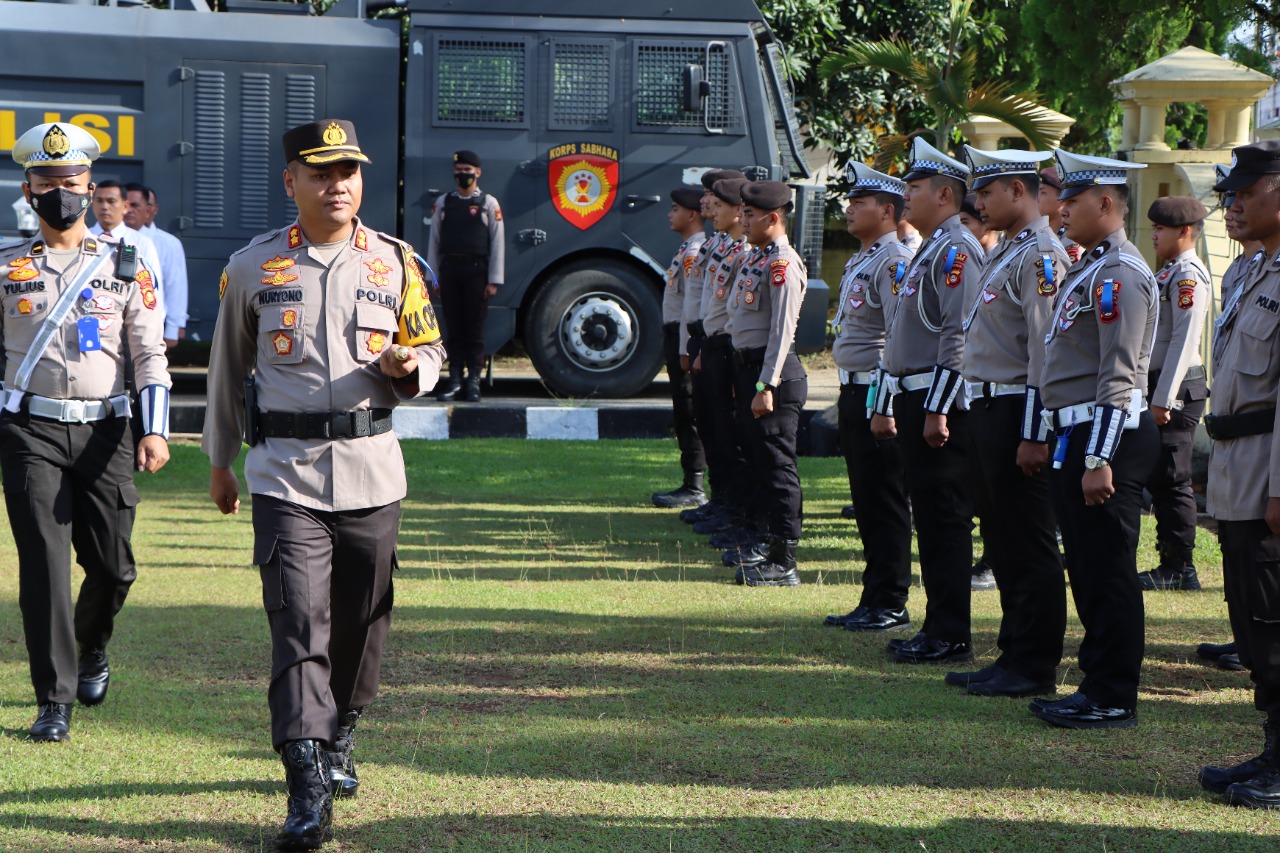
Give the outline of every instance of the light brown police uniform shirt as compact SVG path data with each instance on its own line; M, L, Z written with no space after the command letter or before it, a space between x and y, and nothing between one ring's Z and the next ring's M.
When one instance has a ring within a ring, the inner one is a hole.
M705 274L706 282L703 288L702 313L704 330L708 336L725 333L729 314L729 302L738 271L752 249L743 237L736 240L730 238L722 241L721 249L713 254Z
M1213 391L1209 402L1214 416L1239 414L1280 406L1280 252L1250 265L1238 289L1233 291L1215 328L1213 352ZM1269 498L1280 498L1280 428L1273 432L1213 442L1206 491L1208 512L1221 521L1263 520Z
M779 384L784 360L793 347L801 307L807 287L807 272L803 262L785 236L762 248L751 265L744 264L736 280L730 311L734 317L731 332L733 346L739 350L765 347L764 363L757 381L775 387Z
M1044 408L1054 410L1089 402L1130 410L1135 389L1145 394L1154 328L1157 320L1156 282L1140 253L1120 228L1072 266L1061 287L1046 340L1045 360L1041 378L1041 392ZM1107 311L1104 294L1110 292L1112 305Z
M912 259L912 251L899 240L895 231L890 231L859 251L846 262L840 285L839 301L834 320L833 356L838 368L848 374L874 371L880 363L889 325L898 306L901 287Z
M698 261L699 250L707 238L701 231L680 244L667 271L662 303L662 321L664 325L672 323L681 324L681 341L687 340L687 333L683 328L684 311L690 278Z
M1194 251L1187 251L1163 266L1156 276L1159 309L1155 340L1152 351L1150 373L1157 381L1150 395L1150 404L1169 409L1180 406L1180 387L1189 368L1202 365L1201 344L1210 302L1210 275Z
M489 238L488 283L500 285L504 283L505 245L505 229L501 207L496 198L489 193L483 193L483 203L473 205L477 213L488 229ZM465 199L457 190L438 196L433 206L428 247L427 263L434 270L440 269L440 225L443 220L445 200L449 194Z
M54 399L104 400L125 392L125 348L132 359L135 385L139 390L153 384L171 388L163 337L164 315L152 272L140 258L135 280L130 283L115 276L115 246L90 235L82 241L79 254L67 260L50 252L39 236L0 251L0 301L5 387L16 391L16 375L42 324L59 297L88 269L94 270L88 285L90 298L79 296L35 365L26 392ZM100 348L81 352L78 325L81 318L96 318Z
M435 384L444 355L422 276L408 245L358 222L346 244L329 257L307 243L298 224L262 235L231 257L224 273L223 292L210 358L207 414L202 446L214 467L230 467L240 450L244 425L244 379L255 370L258 410L280 412L343 412L394 407L400 400L429 391ZM249 450L244 469L249 491L324 511L342 511L387 505L406 496L406 480L399 442L393 431L368 437L333 439L265 438ZM402 318L408 330L429 341L416 346L419 387L414 395L380 372L378 361L385 348L395 345Z

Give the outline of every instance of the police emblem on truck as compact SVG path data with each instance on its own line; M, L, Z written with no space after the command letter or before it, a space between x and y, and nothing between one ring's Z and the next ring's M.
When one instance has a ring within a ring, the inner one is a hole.
M618 155L616 149L596 143L568 143L553 147L549 152L549 177L551 198L556 209L566 220L579 229L585 230L598 223L611 208L616 197L619 178Z

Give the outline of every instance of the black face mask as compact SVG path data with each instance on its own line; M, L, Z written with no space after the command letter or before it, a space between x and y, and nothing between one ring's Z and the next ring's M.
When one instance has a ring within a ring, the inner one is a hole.
M467 189L474 185L477 176L474 173L464 172L454 174L456 182L460 188Z
M76 193L61 186L43 193L31 195L30 204L42 220L52 228L58 231L67 231L84 215L90 204L90 193Z

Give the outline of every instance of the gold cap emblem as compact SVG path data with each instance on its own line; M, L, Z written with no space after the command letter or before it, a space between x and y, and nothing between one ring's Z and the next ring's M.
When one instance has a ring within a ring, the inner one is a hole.
M322 134L323 141L328 145L335 146L344 145L347 141L347 133L335 122L331 122Z
M62 157L70 151L70 143L66 135L56 123L51 125L43 140L43 149L46 154L54 158Z

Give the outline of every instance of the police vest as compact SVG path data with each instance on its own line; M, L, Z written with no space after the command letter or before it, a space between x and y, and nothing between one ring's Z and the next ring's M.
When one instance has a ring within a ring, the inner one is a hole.
M451 192L445 197L439 242L442 254L461 254L488 257L490 252L489 226L483 217L487 195L482 192L466 198Z

